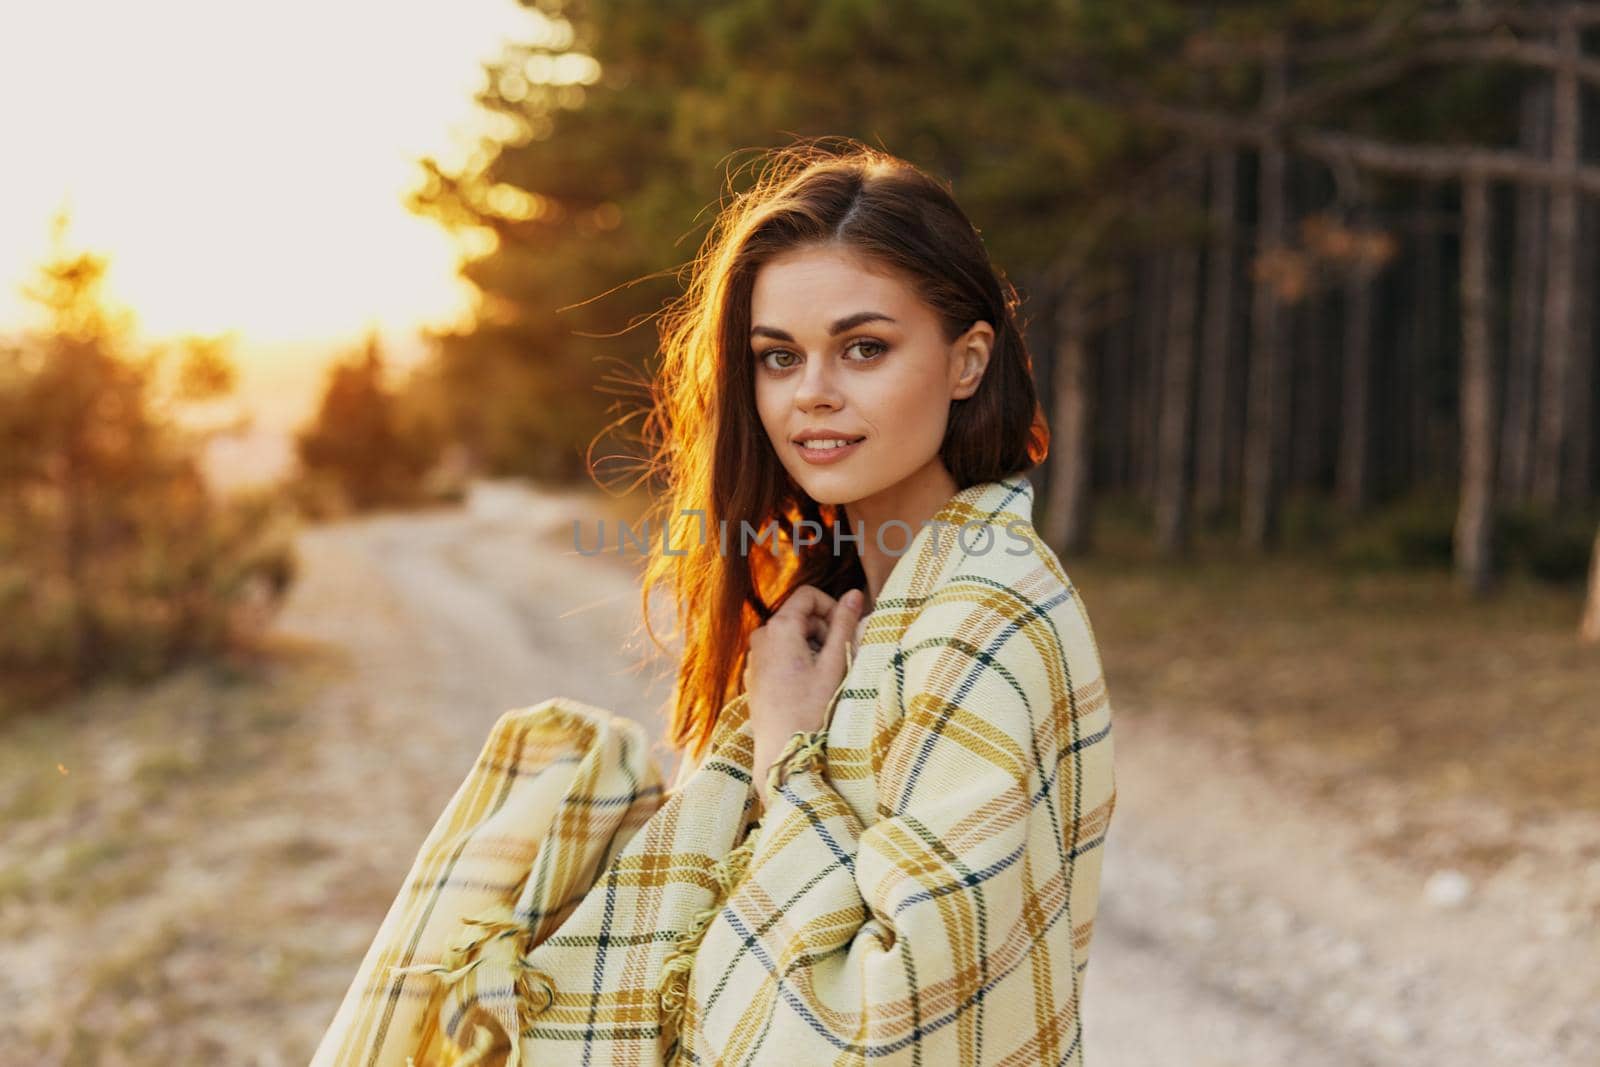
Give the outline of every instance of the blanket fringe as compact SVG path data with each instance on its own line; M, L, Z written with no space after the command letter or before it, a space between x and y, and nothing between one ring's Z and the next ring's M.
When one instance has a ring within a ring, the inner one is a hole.
M500 900L461 921L470 934L452 944L440 962L389 967L389 974L423 974L436 976L440 981L436 996L448 987L457 985L487 959L482 950L491 941L528 934L528 924L517 917L512 903ZM519 1023L525 1006L530 1014L538 1014L553 1004L554 990L547 976L518 951L507 963L514 976L519 995L517 1016ZM461 1059L452 1061L454 1067L469 1067L483 1063L495 1047L496 1028L476 1022L471 1046L465 1048ZM510 1045L502 1067L519 1067L521 1060L520 1032L506 1034ZM407 1056L407 1067L415 1067L414 1057ZM533 984L536 980L542 988L536 991Z
M767 792L776 792L788 776L795 771L819 767L824 764L827 744L827 729L813 731L798 731L791 735L784 748L768 770Z
M710 872L719 887L713 899L707 906L695 912L690 930L678 938L664 962L658 985L658 997L662 1011L664 1030L676 1031L680 1027L686 1005L688 982L697 949L711 921L724 905L738 883L747 871L753 852L759 828L759 822L748 831L744 841L711 867Z
M710 872L719 889L708 904L694 913L690 929L678 939L664 961L658 985L658 997L662 1012L663 1033L679 1034L686 1008L688 985L696 954L711 921L726 904L736 886L748 871L761 828L759 819L750 829L743 842L711 867ZM827 730L815 731L797 731L790 738L768 772L768 789L775 790L792 770L821 766L826 754ZM676 1040L668 1057L668 1063L675 1061L683 1047Z

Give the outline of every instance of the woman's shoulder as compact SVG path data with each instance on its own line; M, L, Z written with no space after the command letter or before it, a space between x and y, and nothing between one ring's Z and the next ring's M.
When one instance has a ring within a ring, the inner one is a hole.
M971 687L977 674L993 672L1006 676L1014 687L1040 692L1070 686L1083 692L1104 688L1102 658L1079 588L1025 514L992 523L994 538L968 537L960 557L912 608L892 658L906 684Z
M916 606L907 630L937 628L976 615L1000 615L1019 623L1035 617L1085 614L1076 586L1059 557L1025 513L996 515L980 530L962 532L956 557Z

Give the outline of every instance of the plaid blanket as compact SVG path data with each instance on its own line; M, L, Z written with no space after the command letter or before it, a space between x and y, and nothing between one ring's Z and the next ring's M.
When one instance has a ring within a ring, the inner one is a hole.
M1081 1006L1105 838L1115 802L1111 706L1089 618L1059 561L1032 528L1033 486L1020 474L960 490L912 539L876 600L822 731L794 734L764 783L758 820L747 704L741 694L722 709L706 756L667 793L639 725L565 696L506 712L426 839L313 1059L313 1067L727 1064L1083 1064Z

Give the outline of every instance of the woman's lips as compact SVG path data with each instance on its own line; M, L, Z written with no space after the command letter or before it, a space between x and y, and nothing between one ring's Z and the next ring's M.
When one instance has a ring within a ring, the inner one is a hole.
M806 443L796 442L797 449L802 458L813 464L827 464L837 462L852 454L865 442L864 437L842 447L822 448L810 448Z

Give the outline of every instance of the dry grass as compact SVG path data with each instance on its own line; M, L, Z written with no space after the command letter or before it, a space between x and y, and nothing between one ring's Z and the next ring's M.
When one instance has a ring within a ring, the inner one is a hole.
M1467 597L1445 573L1346 573L1290 559L1170 563L1101 557L1064 561L1091 613L1116 702L1130 708L1160 708L1179 715L1227 716L1242 725L1264 755L1282 738L1307 742L1326 757L1326 777L1309 785L1331 792L1368 773L1404 781L1425 796L1483 795L1505 804L1518 814L1555 809L1600 811L1600 661L1600 648L1578 645L1575 636L1582 591L1521 580L1509 583L1488 601Z
M194 667L144 689L105 685L81 699L0 724L0 815L7 839L0 871L0 943L16 988L7 990L29 1009L0 1024L5 1045L31 1062L90 1063L214 1062L222 1046L197 1019L238 1017L243 1000L283 994L289 976L279 961L262 957L276 919L271 902L278 886L307 861L291 847L251 879L253 839L240 831L264 801L303 766L306 749L300 714L328 666L292 656L281 668ZM28 975L72 974L68 987L30 988Z

